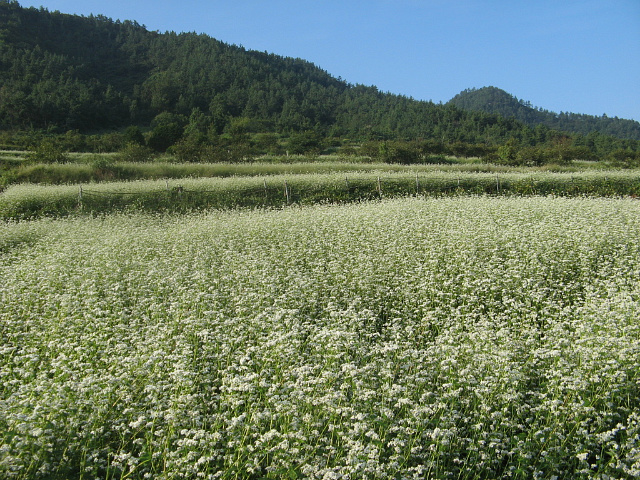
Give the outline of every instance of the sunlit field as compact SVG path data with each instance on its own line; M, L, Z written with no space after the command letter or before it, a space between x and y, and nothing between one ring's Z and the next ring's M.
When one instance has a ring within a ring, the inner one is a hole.
M42 216L65 216L79 213L100 214L126 210L136 212L191 212L195 210L275 207L291 204L341 203L413 195L426 196L495 195L626 196L640 197L640 171L609 170L554 173L541 171L516 172L425 171L400 169L396 171L376 171L316 173L290 173L204 178L163 179L56 185L30 184L15 184L0 192L0 219L31 219Z
M0 223L0 477L10 479L172 479L183 478L438 479L620 479L640 476L640 202L630 199L459 197L386 200L340 206L289 207L279 210L233 211L182 215L125 213L93 218L87 216Z

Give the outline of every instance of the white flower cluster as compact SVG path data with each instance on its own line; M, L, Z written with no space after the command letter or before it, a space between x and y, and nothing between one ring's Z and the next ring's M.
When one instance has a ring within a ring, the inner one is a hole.
M177 216L124 215L2 224L0 232L0 477L9 479L118 478L310 478L314 479L631 478L640 474L640 208L634 199L462 198L406 199L339 207L331 206Z

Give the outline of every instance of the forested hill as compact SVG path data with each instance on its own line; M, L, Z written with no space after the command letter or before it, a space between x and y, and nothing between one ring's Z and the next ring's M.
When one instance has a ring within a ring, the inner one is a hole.
M450 104L469 111L480 111L499 115L509 118L514 118L530 126L541 124L545 125L552 129L586 135L595 131L621 138L640 140L640 122L612 117L604 115L600 117L596 116L566 112L556 113L534 107L530 102L518 99L504 90L491 86L478 89L469 89L462 92L449 101Z
M156 114L166 111L188 115L195 108L211 114L216 122L224 122L226 117L245 115L278 122L281 127L306 126L331 122L336 100L347 88L345 82L334 79L324 71L305 61L245 50L202 35L152 32L133 21L114 21L103 16L82 17L32 8L21 8L17 2L0 0L0 76L2 83L0 102L0 118L4 127L56 127L86 130L149 122ZM299 118L298 108L305 118Z
M164 141L154 147L161 151L181 139L193 137L199 142L216 140L211 136L253 133L275 133L289 136L297 132L312 133L322 138L333 137L355 140L420 140L434 143L498 146L510 141L525 146L568 144L562 135L544 125L529 126L516 119L485 112L464 110L454 106L414 100L401 95L380 92L376 87L349 84L307 61L244 49L201 34L150 31L134 21L115 21L103 16L79 16L20 6L16 0L0 0L0 132L45 131L51 134L104 132L135 126L162 130L167 125L180 127L169 132L161 132ZM571 136L570 145L587 148L600 157L616 149L638 150L638 143L596 133Z

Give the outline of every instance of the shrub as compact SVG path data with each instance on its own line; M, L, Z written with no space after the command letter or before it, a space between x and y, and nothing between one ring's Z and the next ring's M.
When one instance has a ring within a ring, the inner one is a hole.
M45 141L35 147L30 149L25 158L28 163L65 163L69 161L69 157L67 153L60 148L60 147L49 141Z
M640 153L629 150L621 149L617 149L608 155L607 159L615 166L623 168L628 168L637 167L640 163Z
M286 146L288 152L292 154L309 154L316 155L320 153L324 148L323 140L317 132L311 131L306 131L301 133L293 134L289 139Z
M420 152L413 145L396 142L382 142L379 146L379 150L378 155L380 159L386 163L413 164L420 162Z
M144 137L139 127L135 126L129 126L126 130L124 135L127 142L140 145L144 145L145 141Z
M190 137L181 139L179 142L171 147L168 152L176 156L177 159L182 162L197 162L202 160L204 154L205 146L194 137L190 136Z
M536 147L524 147L518 151L516 155L516 163L519 165L534 166L538 166L542 165L546 163L547 157L546 153L543 149Z
M182 136L183 132L183 128L177 124L173 123L169 124L162 124L155 127L151 133L147 143L154 150L160 152L165 152L168 148L176 143Z
M128 143L123 150L122 150L117 154L116 159L123 162L146 162L150 161L154 159L156 155L151 149L143 145L136 143Z

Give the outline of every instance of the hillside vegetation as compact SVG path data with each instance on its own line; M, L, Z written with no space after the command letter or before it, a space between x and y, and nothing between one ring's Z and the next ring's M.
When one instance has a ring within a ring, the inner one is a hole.
M369 141L402 143L379 147L391 161L415 162L415 148L401 142L420 142L419 151L437 154L447 151L460 156L483 156L494 162L542 164L561 161L612 157L627 165L636 164L639 145L636 134L618 129L610 135L593 131L561 133L543 124L528 125L515 118L412 99L405 96L381 92L374 86L354 85L335 77L308 61L248 50L201 34L150 31L135 21L116 21L100 15L86 17L21 6L15 0L0 0L0 148L34 148L47 141L66 151L119 151L129 144L142 145L157 153L173 148L183 161L239 161L254 153L296 153L319 152Z
M530 126L543 125L553 129L587 135L597 132L622 138L640 140L640 122L612 117L608 117L605 113L601 117L567 112L556 113L532 106L531 102L519 99L501 89L494 87L484 87L479 89L467 89L456 96L447 103L456 106L464 110L477 111L500 115L509 118L514 118Z

